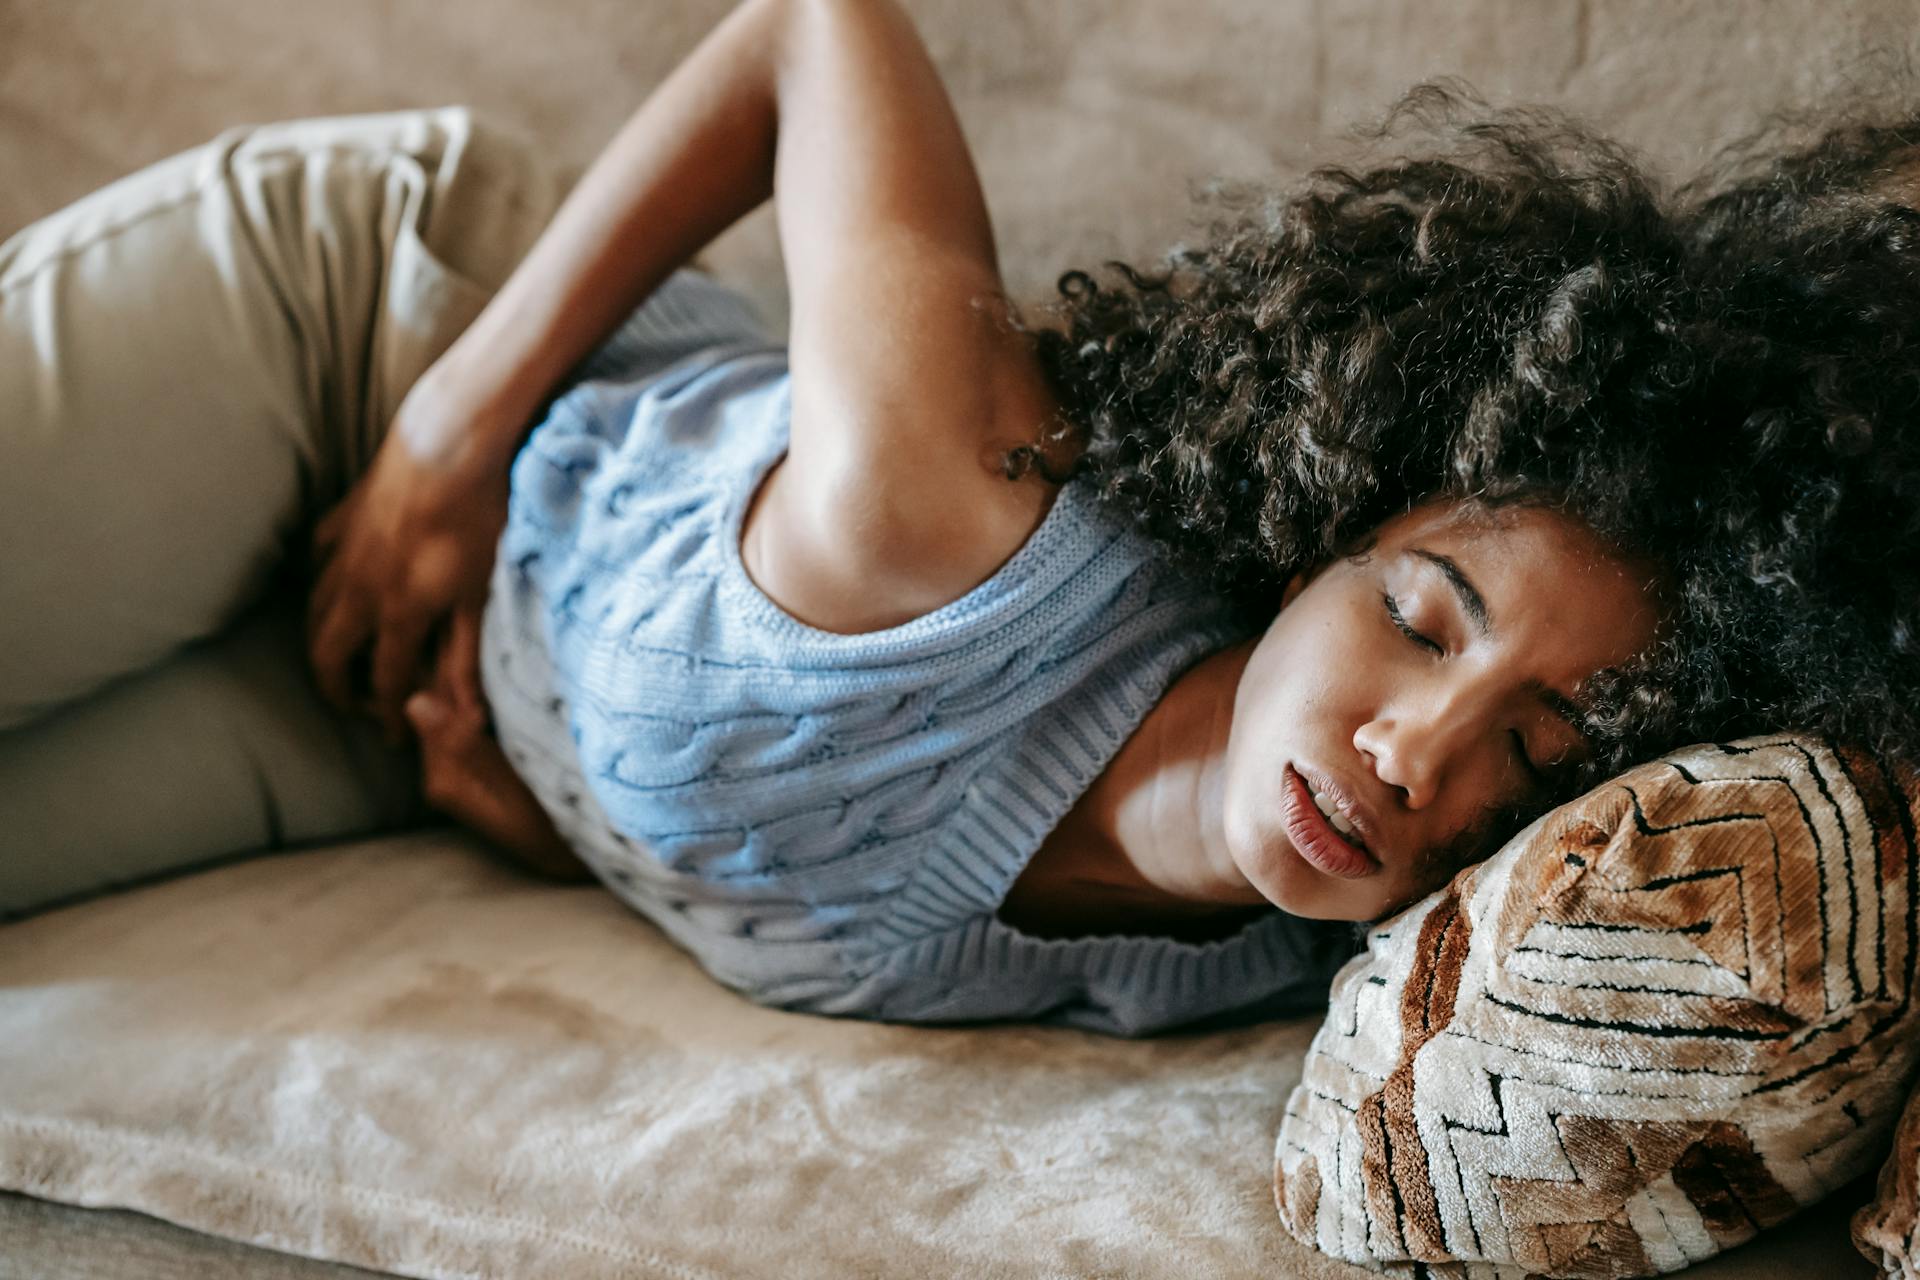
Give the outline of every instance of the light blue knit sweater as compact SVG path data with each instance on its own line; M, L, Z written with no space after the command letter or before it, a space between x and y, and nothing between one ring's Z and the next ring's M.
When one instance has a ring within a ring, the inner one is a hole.
M1289 1013L1321 1006L1333 971L1352 953L1352 930L1270 912L1228 939L1198 944L1140 935L1037 940L996 919L996 908L1035 849L1181 672L1241 636L1219 602L1158 564L1145 540L1098 507L1082 484L1067 484L1026 546L968 595L900 627L856 636L821 632L786 615L748 579L737 551L745 504L788 440L789 380L784 349L767 341L740 297L700 276L679 273L582 367L519 454L483 632L483 680L503 746L560 830L610 889L662 928L719 980L761 1002L822 1013L917 1021L1036 1019L1120 1034Z

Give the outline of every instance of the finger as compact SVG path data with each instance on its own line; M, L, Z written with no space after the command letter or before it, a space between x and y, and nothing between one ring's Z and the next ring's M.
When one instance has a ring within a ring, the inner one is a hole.
M357 710L356 693L352 686L350 663L362 647L371 628L371 614L356 600L347 599L334 604L318 622L309 644L309 659L317 684L325 698L342 713L352 713Z
M352 499L350 495L336 503L314 524L310 537L310 545L318 552L328 549L339 539Z
M473 709L459 694L456 661L452 653L451 618L436 630L428 642L434 653L423 689L429 691L442 706L444 719L441 732L450 739L476 733L480 726Z
M438 731L445 722L448 705L434 693L422 690L411 695L403 703L403 712L421 740L424 748L438 736Z
M310 653L323 626L333 612L341 592L341 576L336 566L328 565L317 572L308 593L305 617L305 643Z
M434 808L444 810L449 784L449 763L441 742L446 708L444 702L429 693L419 692L409 696L403 707L403 712L419 742L420 776L422 793Z
M427 625L415 615L384 618L375 641L372 676L374 712L386 726L390 737L397 739L405 733L405 723L401 708L406 696L419 686L420 658Z
M433 657L427 685L436 694L452 705L458 705L455 668L451 653L452 643L451 616L443 624L435 629L431 642Z
M441 659L441 668L457 707L462 713L485 719L485 700L480 684L480 615L477 609L463 607L455 610L451 617L446 644Z
M337 551L340 537L339 507L334 512L315 525L310 534L304 549L306 563L315 576L331 564Z

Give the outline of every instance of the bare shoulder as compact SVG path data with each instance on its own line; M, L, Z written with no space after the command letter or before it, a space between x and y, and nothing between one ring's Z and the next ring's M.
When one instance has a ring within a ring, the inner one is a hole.
M853 634L899 625L964 595L1011 557L1045 518L1055 488L1039 477L1010 482L992 460L1001 449L1036 438L1050 413L1042 372L1025 336L1011 329L986 200L963 131L932 60L903 5L886 0L786 6L773 195L790 300L789 352L792 416L788 457L771 473L744 526L741 556L756 584L789 614L824 630Z

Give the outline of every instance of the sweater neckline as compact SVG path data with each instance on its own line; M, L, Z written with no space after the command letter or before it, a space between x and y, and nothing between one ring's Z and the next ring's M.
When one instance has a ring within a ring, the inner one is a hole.
M761 626L784 639L814 648L846 652L889 648L933 634L940 634L986 611L1020 585L1040 576L1049 563L1059 567L1062 558L1050 554L1059 543L1070 540L1084 522L1083 505L1088 499L1082 484L1070 481L1059 488L1043 519L1021 546L988 577L949 603L896 626L862 633L840 633L817 628L794 617L763 591L747 572L740 548L746 511L771 471L788 453L791 428L791 380L783 379L766 447L754 462L734 473L742 478L727 488L721 520L721 570L745 610Z

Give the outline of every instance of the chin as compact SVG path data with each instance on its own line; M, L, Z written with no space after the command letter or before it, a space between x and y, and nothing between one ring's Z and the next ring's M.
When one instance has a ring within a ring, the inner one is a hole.
M1377 920L1383 914L1368 904L1343 902L1339 893L1286 895L1286 900L1275 904L1291 914L1306 919L1359 923Z
M1380 920L1402 909L1421 895L1415 894L1382 901L1385 885L1380 872L1361 880L1344 879L1326 874L1302 859L1284 835L1276 834L1266 841L1237 842L1229 830L1228 849L1238 870L1268 902L1289 914L1306 919L1360 923Z
M1226 834L1229 853L1242 876L1271 904L1292 915L1307 919L1360 921L1371 918L1363 907L1343 905L1341 887L1352 882L1342 882L1315 869L1298 856L1284 835L1275 835L1268 839L1238 838L1230 823Z

